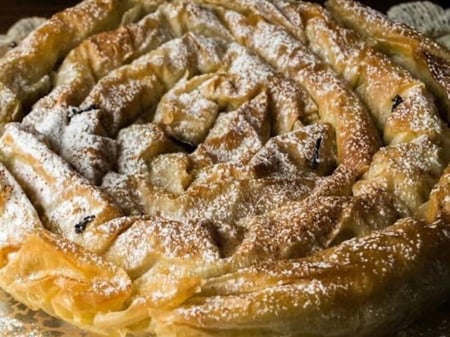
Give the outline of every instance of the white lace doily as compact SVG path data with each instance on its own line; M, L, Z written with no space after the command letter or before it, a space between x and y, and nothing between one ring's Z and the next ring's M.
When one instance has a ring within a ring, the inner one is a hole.
M95 335L80 330L48 315L41 311L33 311L29 309L24 305L17 302L8 295L4 291L0 290L0 336L3 337L94 337Z

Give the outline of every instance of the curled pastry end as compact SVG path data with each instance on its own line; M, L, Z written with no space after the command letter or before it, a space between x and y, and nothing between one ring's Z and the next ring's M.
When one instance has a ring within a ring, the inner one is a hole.
M125 335L118 329L107 331L92 324L97 313L121 310L131 295L132 287L131 281L125 271L108 262L97 255L90 253L75 243L42 229L30 234L4 267L0 271L0 286L18 300L35 310L42 309L50 314L68 321L77 326L110 336L121 336Z

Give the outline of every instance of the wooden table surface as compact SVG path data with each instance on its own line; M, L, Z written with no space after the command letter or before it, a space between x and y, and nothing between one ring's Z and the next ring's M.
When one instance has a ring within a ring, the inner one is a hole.
M49 17L54 13L69 6L73 6L80 1L74 0L18 0L14 1L0 0L0 34L6 32L8 28L20 18L31 16L36 16ZM398 0L362 0L360 1L385 12L391 5L402 2ZM434 0L434 2L446 7L450 6L450 0Z

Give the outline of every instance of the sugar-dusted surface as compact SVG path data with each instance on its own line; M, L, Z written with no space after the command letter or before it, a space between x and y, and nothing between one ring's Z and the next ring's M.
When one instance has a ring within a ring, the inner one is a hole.
M45 75L35 87L36 96L45 96L21 125L9 124L0 139L0 159L18 181L19 186L6 176L2 203L26 205L22 210L40 220L53 234L25 223L25 238L10 235L0 257L9 256L0 276L6 290L33 308L41 308L76 325L111 336L124 336L128 329L161 336L229 336L332 335L377 335L414 317L421 307L431 308L443 302L449 292L448 225L441 221L428 226L413 219L398 219L412 215L431 223L447 216L447 179L439 176L448 162L448 131L440 119L425 85L381 54L372 50L358 35L335 24L320 5L282 1L160 0L149 0L126 14L120 27L89 38L71 51L52 82ZM14 92L4 87L3 104L15 108ZM446 55L433 53L433 74L444 70L435 59ZM379 132L389 146L380 148ZM31 200L31 206L20 189L20 185ZM55 87L48 97L42 91Z
M299 12L306 12L306 29L310 47L337 71L360 95L369 108L371 113L384 135L384 139L387 144L408 141L425 134L436 137L438 141L442 138L448 137L448 131L439 117L437 109L432 98L423 84L403 68L398 66L385 55L378 53L362 40L356 32L340 27L324 11L317 15L308 13L308 5L299 6ZM401 97L401 103L393 105L394 97Z
M449 74L450 51L433 40L424 36L409 26L389 20L386 16L353 0L328 0L327 6L338 20L345 25L353 29L365 37L366 41L372 45L378 50L390 56L394 61L407 69L415 76L424 82L437 98L443 110L442 114L449 122L450 100L450 78Z
M119 310L131 294L131 281L125 272L96 254L89 252L72 242L60 236L41 230L28 236L19 249L0 272L0 285L17 298L22 298L27 305L34 309L41 308L50 313L58 312L60 316L76 325L82 325L93 321L95 315L98 311ZM34 294L51 291L54 295L51 301L43 304L38 297L26 296L27 289L33 289ZM112 330L109 335L114 336L124 335L117 331ZM21 283L23 288L13 286L17 282ZM71 308L77 308L73 314Z
M106 195L90 184L73 170L33 134L28 132L18 124L9 124L0 140L0 149L4 163L21 185L39 213L44 224L48 228L67 237L94 252L102 252L113 239L115 234L103 237L96 232L96 227L109 220L122 215L117 206L112 203ZM81 234L76 233L75 225L87 216L94 216L87 230Z
M8 247L15 247L20 245L25 237L31 233L43 227L36 211L18 183L4 166L0 163L0 185L1 189L0 204L0 222L2 226L0 237L0 249L4 249Z
M179 258L189 260L193 260L197 259L209 262L219 259L220 253L214 241L211 224L205 221L199 221L181 222L152 217L146 217L136 220L130 228L116 239L105 255L108 260L113 262L127 271L131 277L136 278L145 272L161 259Z
M232 31L237 40L254 50L264 59L278 70L305 88L318 106L318 112L322 120L333 125L336 130L338 153L340 162L344 163L349 160L348 165L353 167L357 171L361 166L361 171L370 161L371 155L376 151L378 142L376 133L366 110L359 98L352 92L345 85L326 64L321 61L303 44L288 33L284 28L275 26L261 19L251 22L242 15L235 12L227 12L222 15L228 26Z
M409 214L413 214L419 207L423 203L428 200L431 190L437 182L445 167L446 163L444 159L445 155L440 147L435 144L427 136L423 136L409 143L403 143L382 148L374 157L370 167L362 179L354 185L353 190L355 195L360 195L365 193L367 189L376 186L380 189L391 192L400 203L406 206L409 211L405 216Z
M443 285L438 280L448 274L441 269L444 260L433 260L434 253L448 243L448 225L441 223L426 227L410 219L405 219L385 231L361 239L348 241L338 247L323 251L308 259L258 264L253 267L208 280L200 293L184 305L171 312L164 312L159 316L158 329L180 331L186 323L202 328L224 329L224 336L232 336L240 331L257 331L261 334L285 333L294 327L297 332L326 334L329 328L341 331L342 336L364 331L366 325L375 324L376 328L382 330L381 317L385 318L385 324L396 319L396 311L405 309L413 293L414 303L426 303L431 297L445 294L437 286L432 293L423 290L419 284L433 283ZM384 309L380 310L379 303L386 303Z
M50 73L55 66L70 50L87 37L95 33L118 26L123 14L137 5L134 1L98 0L87 0L76 6L59 13L54 16L32 33L16 48L3 57L0 62L0 71L2 79L2 93L9 91L15 96L16 104L2 106L1 114L3 123L9 122L14 115L13 109L25 108L47 92L50 86ZM7 99L2 96L2 100Z
M180 150L165 134L161 128L155 124L151 123L132 125L123 129L119 133L117 139L119 150L117 165L118 172L124 174L144 174L148 172L148 168L147 163L160 154Z

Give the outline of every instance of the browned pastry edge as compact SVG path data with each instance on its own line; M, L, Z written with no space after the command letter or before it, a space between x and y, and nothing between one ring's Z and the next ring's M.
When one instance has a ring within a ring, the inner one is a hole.
M4 274L0 273L0 281L7 290L34 308L40 307L77 325L111 335L125 334L126 326L131 327L136 323L148 324L150 310L156 319L154 325L159 333L199 336L200 334L222 336L300 335L298 323L306 317L306 323L301 325L310 333L349 332L362 336L385 330L403 317L397 317L386 304L392 297L387 298L386 287L398 294L392 298L401 316L410 309L413 313L419 305L439 302L441 295L449 290L447 284L442 284L449 276L447 224L442 221L426 226L409 219L403 219L396 225L380 233L374 233L362 239L349 241L329 251L322 251L312 258L294 261L271 261L231 273L226 269L209 272L208 268L215 269L214 264L204 263L202 271L190 270L191 274L183 274L191 265L185 261L176 261L169 274L158 275L171 260L161 260L154 273L155 287L132 288L126 272L60 237L42 230L28 236L22 246L3 248L1 256L5 265ZM321 179L312 196L320 198L321 194L349 194L354 180L367 170L372 154L378 147L376 134L364 112L359 111L367 124L363 131L372 132L368 142L359 143L356 134L361 131L348 125L341 110L329 119L341 118L335 125L340 133L355 132L339 145L344 147L343 163L331 177ZM320 296L322 289L313 282L327 277L327 272L333 275L331 291L340 300L344 298L352 304L361 304L361 296L369 300L360 306L369 305L368 314L358 312L355 320L344 311L351 310L337 300L329 302L329 294L324 294L325 300L314 308L312 319L297 309L303 302L292 308L299 299L294 297L286 303L282 300L296 294L296 287L311 286L313 292L305 291L307 297ZM153 310L158 302L144 301L138 296L136 302L131 302L130 297L138 289L144 297L156 297L175 278L175 296L182 295L168 304L173 310L169 313L163 311L164 306ZM317 101L323 98L315 73L302 69L305 82ZM336 101L345 107L345 102L356 102L348 98L352 95L342 84L340 94L333 103L333 95L320 111L325 113ZM270 16L255 14L248 6L252 3L242 0L243 8L251 13L250 23L275 20ZM329 76L335 76L326 65L318 62L313 70ZM335 304L341 317L337 323L319 311L333 312ZM297 270L288 263L298 263L307 268L296 275L286 275ZM41 256L34 258L34 247L45 247ZM87 294L92 307L86 309L81 298ZM425 293L422 282L433 281L437 280ZM379 252L379 240L388 247L386 252ZM379 316L372 322L372 303ZM395 266L379 263L384 260L399 262ZM357 279L354 287L345 288L353 279ZM52 267L65 272L55 276ZM348 280L340 290L336 290L343 279ZM220 305L223 294L225 306L217 307L216 299ZM253 315L248 312L258 307L262 309ZM329 266L322 266L323 261L333 260ZM417 297L410 298L417 286ZM176 267L176 262L182 264L179 271ZM437 240L429 240L428 231L433 232L429 236ZM367 267L371 262L375 265L373 269ZM44 278L36 277L40 270ZM164 276L170 280L164 285ZM184 281L176 283L178 276ZM71 269L76 269L77 273L71 274ZM423 279L416 280L422 272ZM167 322L176 323L166 327ZM333 274L335 269L340 279ZM215 239L205 235L209 241ZM370 245L364 246L365 239ZM329 326L321 325L329 321ZM325 308L328 303L332 309ZM238 281L233 279L238 274ZM21 174L17 169L15 175ZM32 292L39 294L36 298Z
M269 262L208 279L201 286L201 290L182 305L170 311L154 310L156 332L173 336L324 336L340 335L345 336L378 336L390 331L398 321L409 321L425 306L444 301L450 290L447 280L450 275L449 225L442 221L426 226L412 219L404 219L386 229L363 238L348 241L336 247L318 253L306 259Z
M120 24L125 13L129 13L129 19L135 19L141 15L140 10L146 1L124 0L86 0L75 6L62 11L56 14L35 30L17 47L10 51L0 59L0 124L20 119L29 107L33 103L50 89L51 85L50 73L57 63L74 47L87 37L93 34L116 27Z
M340 22L360 33L377 49L391 56L393 60L403 66L416 76L425 82L430 89L438 98L442 107L442 114L446 119L447 123L450 123L450 51L436 42L418 32L409 26L391 21L381 13L354 0L327 0L326 6Z

